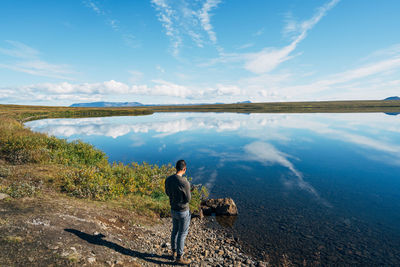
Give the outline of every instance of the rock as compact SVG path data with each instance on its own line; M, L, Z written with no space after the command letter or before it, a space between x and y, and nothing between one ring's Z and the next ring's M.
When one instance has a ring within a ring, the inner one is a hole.
M87 260L89 264L93 264L96 260L97 259L93 257L89 257Z
M191 215L192 218L198 218L203 219L203 217L204 217L202 208L200 207L199 211L193 212Z
M227 215L231 216L234 215L238 215L238 211L236 205L233 200L234 199L228 198L223 198L219 199L213 199L203 200L201 203L201 208L205 216L206 215L210 215L214 213L218 216L219 215Z
M7 199L5 198L11 197L9 195L4 193L0 193L0 200Z
M168 243L163 243L161 247L164 248L169 248L171 246L170 243L166 242Z

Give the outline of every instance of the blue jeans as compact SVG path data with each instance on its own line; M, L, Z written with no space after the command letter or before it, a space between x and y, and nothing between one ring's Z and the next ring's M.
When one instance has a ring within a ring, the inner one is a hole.
M172 250L177 252L178 255L183 255L184 249L184 245L186 237L188 233L190 222L191 215L190 214L189 210L185 211L179 211L171 210L172 220L173 225L172 229L171 238L171 246Z

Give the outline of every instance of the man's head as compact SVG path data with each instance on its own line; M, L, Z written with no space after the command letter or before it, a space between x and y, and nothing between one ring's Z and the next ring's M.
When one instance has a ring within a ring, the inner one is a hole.
M178 160L176 164L176 169L177 173L182 174L184 174L186 171L186 162L183 160Z

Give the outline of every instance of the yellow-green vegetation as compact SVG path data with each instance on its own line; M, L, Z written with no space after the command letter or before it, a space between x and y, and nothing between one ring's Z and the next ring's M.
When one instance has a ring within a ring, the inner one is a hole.
M145 163L141 164L133 163L129 164L115 163L110 164L105 153L95 148L91 145L80 141L71 142L44 134L34 132L23 126L22 121L43 116L48 112L44 109L37 114L30 110L25 114L22 108L16 111L3 106L0 113L0 191L8 194L12 197L17 198L37 195L43 187L43 182L48 188L63 192L71 196L103 201L113 200L130 201L135 210L140 211L153 212L162 216L167 216L169 212L168 198L164 191L164 184L166 177L174 173L175 169L170 165L157 166ZM193 190L193 197L190 204L193 211L198 210L201 199L207 195L205 187ZM55 116L66 114L67 111L60 108L60 113L50 113ZM132 109L128 111L131 115L136 112ZM82 116L81 112L76 116Z

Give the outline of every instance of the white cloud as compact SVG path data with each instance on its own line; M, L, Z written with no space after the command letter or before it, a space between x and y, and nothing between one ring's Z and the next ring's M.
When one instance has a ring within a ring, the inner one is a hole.
M277 66L293 57L292 53L296 48L299 43L307 36L307 32L313 28L326 14L329 10L335 6L340 0L332 0L320 8L319 8L312 18L303 22L295 26L293 25L289 28L294 30L298 28L300 31L296 38L288 45L282 48L264 48L261 52L246 55L247 60L245 64L245 69L258 74L269 72L276 68Z

